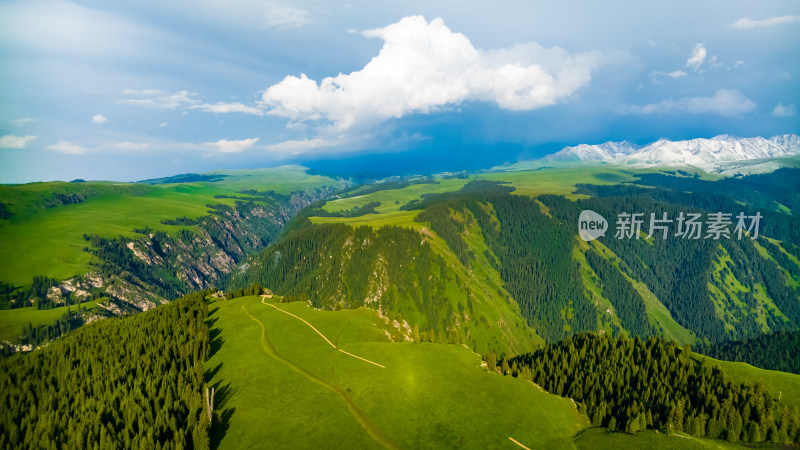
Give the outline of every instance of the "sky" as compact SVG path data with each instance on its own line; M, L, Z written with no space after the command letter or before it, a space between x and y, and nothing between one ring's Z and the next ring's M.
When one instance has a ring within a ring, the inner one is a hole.
M151 0L123 1L5 0L0 3L0 184L83 178L128 181L219 169L253 168L297 163L333 173L368 172L385 175L478 169L542 156L568 145L626 140L643 145L661 138L677 140L728 134L745 137L800 133L800 5L795 1L551 2L389 1L305 2L174 0L167 2Z

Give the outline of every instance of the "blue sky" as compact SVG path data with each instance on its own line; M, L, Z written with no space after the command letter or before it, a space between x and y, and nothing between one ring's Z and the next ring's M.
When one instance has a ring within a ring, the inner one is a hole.
M0 183L73 178L131 180L224 168L249 168L297 162L325 169L421 172L451 169L470 169L541 156L567 145L623 140L644 144L662 138L681 139L719 135L762 136L800 132L800 6L794 1L738 2L504 2L502 7L476 2L353 2L346 3L243 1L88 1L15 0L0 2Z

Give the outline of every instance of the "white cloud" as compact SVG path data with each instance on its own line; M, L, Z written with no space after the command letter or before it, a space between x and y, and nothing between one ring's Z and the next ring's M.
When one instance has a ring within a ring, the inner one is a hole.
M692 52L691 56L687 60L686 67L690 67L694 69L694 70L698 70L703 63L707 55L707 51L704 46L705 45L698 43L695 47Z
M737 68L745 64L746 63L742 60L737 60L734 64L733 69Z
M215 150L222 153L238 153L250 148L258 142L260 138L249 138L251 139L235 140L229 140L221 139L215 142L211 142L203 143L204 146Z
M384 43L379 53L361 70L322 79L319 83L303 74L299 77L291 76L268 88L263 94L261 104L268 109L267 113L297 121L320 121L317 125L330 125L330 131L339 132L358 126L368 126L414 113L428 113L470 101L491 102L506 110L531 110L551 105L566 99L590 83L593 69L599 64L600 55L596 53L571 54L558 47L547 49L535 43L520 45L505 49L486 51L476 49L463 34L452 32L439 17L428 22L422 16L411 16L386 27L363 32L363 36L383 39Z
M98 115L93 116L91 120L92 123L101 124L108 122L108 118L105 116L100 114L96 114Z
M747 18L741 18L729 26L739 29L750 29L758 27L768 27L790 23L796 23L800 22L800 15L795 16L791 15L786 15L784 16L776 17L760 20L754 20Z
M716 114L725 117L738 117L746 113L754 111L757 107L755 103L746 97L738 90L719 89L713 97L686 97L676 100L671 99L657 103L640 106L629 107L627 112L638 114L661 114L675 112L684 112L694 114Z
M312 22L307 12L298 8L281 6L274 6L269 8L266 18L266 25L270 27L274 27L279 29L294 28L300 27L308 24Z
M773 116L780 117L792 117L796 116L797 112L796 108L793 104L784 106L780 103L775 106L772 112Z
M197 94L186 91L180 91L173 94L168 94L162 91L154 89L150 89L137 91L137 90L126 89L122 91L124 95L141 98L130 98L121 100L121 103L164 109L175 109L182 106L188 106L200 103L200 100L196 98Z
M168 123L167 122L163 122L159 124L158 127L160 127L160 128L168 126Z
M31 123L36 121L36 119L28 117L17 119L11 121L11 122L14 127L20 128L25 126Z
M681 70L677 70L668 73L661 71L653 71L651 74L651 82L661 84L664 77L669 77L675 79L688 76L688 74Z
M318 138L311 139L289 140L275 144L271 144L264 147L269 150L288 155L296 155L306 153L310 150L315 150L332 147L341 144L341 140Z
M126 141L121 141L123 142L118 142L114 144L114 148L122 150L129 150L133 151L140 150L144 150L150 148L150 143L137 143Z
M22 149L26 148L26 145L38 137L31 135L22 136L12 135L6 135L1 137L0 138L0 148L5 148Z
M191 106L190 109L198 109L206 112L221 113L228 113L237 112L258 115L262 115L264 114L263 110L256 107L246 105L239 103L229 103L219 102L215 104L200 104Z
M67 141L61 141L56 144L48 146L47 149L58 151L65 154L81 155L86 153L86 148L71 142Z

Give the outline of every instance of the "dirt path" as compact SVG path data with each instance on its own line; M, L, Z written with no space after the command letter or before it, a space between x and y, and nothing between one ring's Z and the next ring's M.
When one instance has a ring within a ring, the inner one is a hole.
M393 443L379 430L375 428L364 414L342 390L336 386L329 383L310 372L278 354L268 337L266 328L263 322L251 314L243 303L242 308L249 317L260 325L261 329L261 347L266 353L315 383L330 389L342 399L354 417L362 427L375 441L387 448L392 449L398 449L398 447Z
M282 312L295 318L301 321L311 328L319 335L332 347L342 353L352 357L366 362L385 369L385 366L348 352L338 347L332 342L322 333L316 328L307 321L300 317L282 309L278 307L273 304L265 302L266 298L262 295L262 304L270 306L277 310Z
M526 450L530 450L530 449L513 438L512 437L508 437L509 440L513 442L513 443Z

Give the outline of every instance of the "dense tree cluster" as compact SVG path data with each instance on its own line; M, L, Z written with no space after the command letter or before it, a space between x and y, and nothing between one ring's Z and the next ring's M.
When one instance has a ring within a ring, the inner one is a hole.
M744 362L760 368L800 374L800 331L784 331L752 338L742 341L728 341L700 347L698 351L713 358L730 361Z
M471 180L457 191L433 194L424 194L422 200L415 199L400 207L400 210L411 210L426 209L430 206L445 200L474 195L478 194L482 196L493 195L512 192L516 189L505 182L501 182L484 180Z
M694 359L688 346L680 350L674 343L655 337L643 342L638 336L634 339L586 334L578 334L557 344L551 344L533 353L518 356L501 362L501 372L533 381L549 392L574 399L595 425L632 433L648 428L683 431L692 435L746 442L768 441L777 443L798 442L800 427L797 408L786 408L758 383L754 385L732 383L721 370Z
M510 195L506 192L446 198L431 204L417 216L417 221L430 222L433 230L444 239L463 263L469 266L473 258L463 238L465 227L475 219L488 246L497 258L497 268L508 291L520 306L522 314L539 335L552 343L574 332L595 329L597 311L584 294L577 266L572 256L575 239L571 227L541 212L540 206L530 197ZM464 216L464 221L456 218L454 213ZM501 192L506 186L496 185Z
M587 262L602 281L602 289L605 296L611 301L623 327L632 335L648 336L656 334L649 322L648 316L643 298L626 277L609 261L593 250L586 252Z
M755 299L752 295L762 285L782 314L765 307L763 314L768 327L773 331L800 326L800 291L787 282L785 271L771 258L762 257L753 241L746 237L714 240L709 238L686 239L676 236L677 224L674 220L681 213L735 212L742 211L749 214L747 208L728 196L703 192L689 193L625 185L599 186L584 185L600 196L572 202L560 196L545 195L539 197L555 216L575 227L581 211L587 209L595 211L608 219L610 228L619 213L646 213L640 239L617 239L611 230L602 241L630 268L630 277L644 283L670 311L677 323L714 342L744 338L761 334L761 325L756 322ZM712 276L718 262L726 253L730 258L725 273L730 272L748 290L732 296L722 284L715 286L725 297L728 315L718 315L709 286L715 283ZM652 212L658 218L664 213L674 221L669 224L667 240L656 230L653 239L645 240ZM756 242L769 246L771 254L781 251L761 235ZM783 221L797 221L786 214L776 212ZM745 309L735 306L748 299L748 291L751 298ZM793 247L791 243L783 242L784 249ZM791 319L787 323L782 315ZM785 258L777 261L789 261Z
M13 215L14 214L10 212L6 203L0 202L0 220L5 220L10 219Z
M17 339L16 343L23 346L28 345L34 348L43 343L57 338L68 332L81 326L84 322L82 317L79 312L73 313L68 311L54 322L41 324L35 326L30 323L23 328L22 333Z
M355 206L349 210L337 211L333 212L325 210L321 208L315 209L310 213L314 216L321 217L358 217L367 214L374 214L378 212L374 209L381 205L381 202L373 201L360 206Z
M86 246L84 250L93 254L99 258L98 269L104 276L117 275L137 285L143 282L147 283L153 292L164 297L173 297L181 294L185 288L184 283L178 279L175 273L167 267L147 264L139 258L127 247L128 239L121 237L114 239L107 239L96 235L90 236L84 234L84 238L90 243L91 247ZM164 244L169 242L172 238L163 232L155 232L152 237L153 247L159 256L166 256L164 250Z
M209 355L209 330L206 321L208 311L204 292L197 292L172 303L135 316L103 320L85 327L34 352L12 356L0 361L0 448L96 448L100 449L163 448L208 448L210 423L204 397L203 363Z
M314 307L327 309L352 308L367 306L406 315L419 312L425 319L417 324L437 336L445 336L457 323L459 315L455 302L460 302L468 309L468 294L464 291L462 299L447 298L446 286L453 283L445 262L415 230L386 225L375 231L370 227L352 227L342 224L326 224L297 229L269 247L250 263L248 270L236 273L227 285L227 291L234 291L255 285L265 286L290 298L308 299ZM402 303L406 310L397 311Z
M57 307L65 306L64 302L60 303L55 303L48 297L48 293L51 287L58 285L58 281L49 277L42 275L34 275L30 285L26 288L0 282L0 309L10 309L34 306L38 309L51 309ZM91 293L91 297L79 298L72 299L70 295L67 295L66 300L67 304L77 305L82 301L96 300L104 295L100 290L95 289Z
M262 285L256 284L249 287L239 289L226 293L225 298L230 299L242 297L247 296L256 296L260 294L263 290Z

